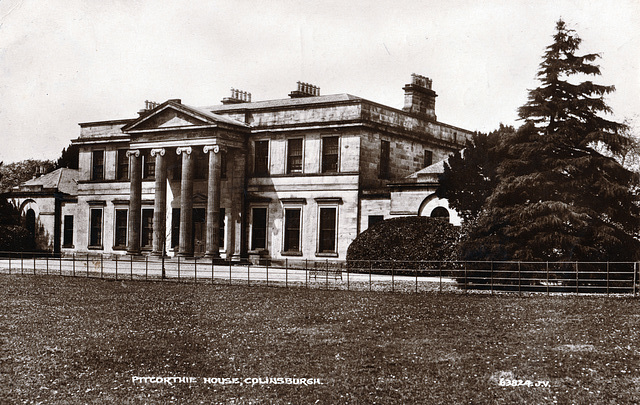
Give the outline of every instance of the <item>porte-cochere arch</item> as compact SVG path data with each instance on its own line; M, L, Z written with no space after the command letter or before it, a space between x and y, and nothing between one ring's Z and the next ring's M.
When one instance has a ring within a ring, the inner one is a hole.
M439 198L433 193L426 197L422 202L418 211L418 216L424 216L440 218L447 218L450 223L457 226L461 226L461 219L457 212L449 207L448 200Z

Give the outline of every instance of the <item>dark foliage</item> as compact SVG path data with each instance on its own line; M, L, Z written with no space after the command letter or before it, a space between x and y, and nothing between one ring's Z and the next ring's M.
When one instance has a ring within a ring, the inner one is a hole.
M42 174L48 173L54 170L55 166L53 161L28 159L22 161L0 165L0 192L7 191L16 186L34 177L38 171Z
M62 168L79 169L79 145L71 143L67 148L63 148L61 155L56 162L55 167L58 168Z
M23 226L21 217L18 208L15 206L3 196L0 196L0 251L20 251L25 249L29 245L30 235L27 229Z
M390 262L394 262L394 269L414 269L417 261L446 261L453 260L459 233L458 228L443 220L434 218L414 216L389 219L375 225L358 235L348 248L347 255L347 264L352 269L369 266L369 261L373 261L372 266L379 269L390 269Z
M498 184L497 169L502 159L504 147L504 138L514 133L515 129L510 126L505 126L501 124L499 129L488 134L475 133L470 141L469 139L464 149L451 155L444 166L444 171L439 177L439 184L436 194L439 198L448 199L450 206L460 213L466 222L476 217L481 211L487 199Z

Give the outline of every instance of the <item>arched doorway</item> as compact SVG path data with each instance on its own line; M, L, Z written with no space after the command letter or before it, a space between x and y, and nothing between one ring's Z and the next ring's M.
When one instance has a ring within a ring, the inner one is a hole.
M26 211L25 221L26 228L28 232L28 239L26 248L29 250L33 250L35 248L36 228L36 218L35 211L31 208Z

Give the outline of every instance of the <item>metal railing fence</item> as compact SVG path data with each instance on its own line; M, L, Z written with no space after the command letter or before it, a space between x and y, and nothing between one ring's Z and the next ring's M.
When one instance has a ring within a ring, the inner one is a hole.
M149 280L238 285L257 285L352 290L403 292L470 292L494 294L499 293L533 293L596 294L637 296L639 268L638 262L548 262L488 261L390 261L368 260L354 261L286 259L277 263L265 262L259 265L248 262L200 258L136 256L93 253L78 253L64 256L47 253L13 252L0 252L0 273L27 275L52 275L122 280Z

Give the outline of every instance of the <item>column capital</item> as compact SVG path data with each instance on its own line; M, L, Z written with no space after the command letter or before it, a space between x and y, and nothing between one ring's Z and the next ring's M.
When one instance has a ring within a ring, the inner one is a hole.
M134 150L127 150L126 155L128 157L132 156L133 154L135 157L139 157L140 155L140 150L136 149Z
M209 151L212 151L217 154L218 153L222 151L223 153L226 149L224 146L215 144L216 145L206 145L203 147L203 151L206 155Z
M155 157L157 154L161 156L164 156L165 154L165 149L163 148L153 148L155 149L151 149L150 152L151 156Z
M177 147L176 150L176 154L179 155L184 152L185 153L189 156L192 152L192 148L191 146L187 146L185 147Z

